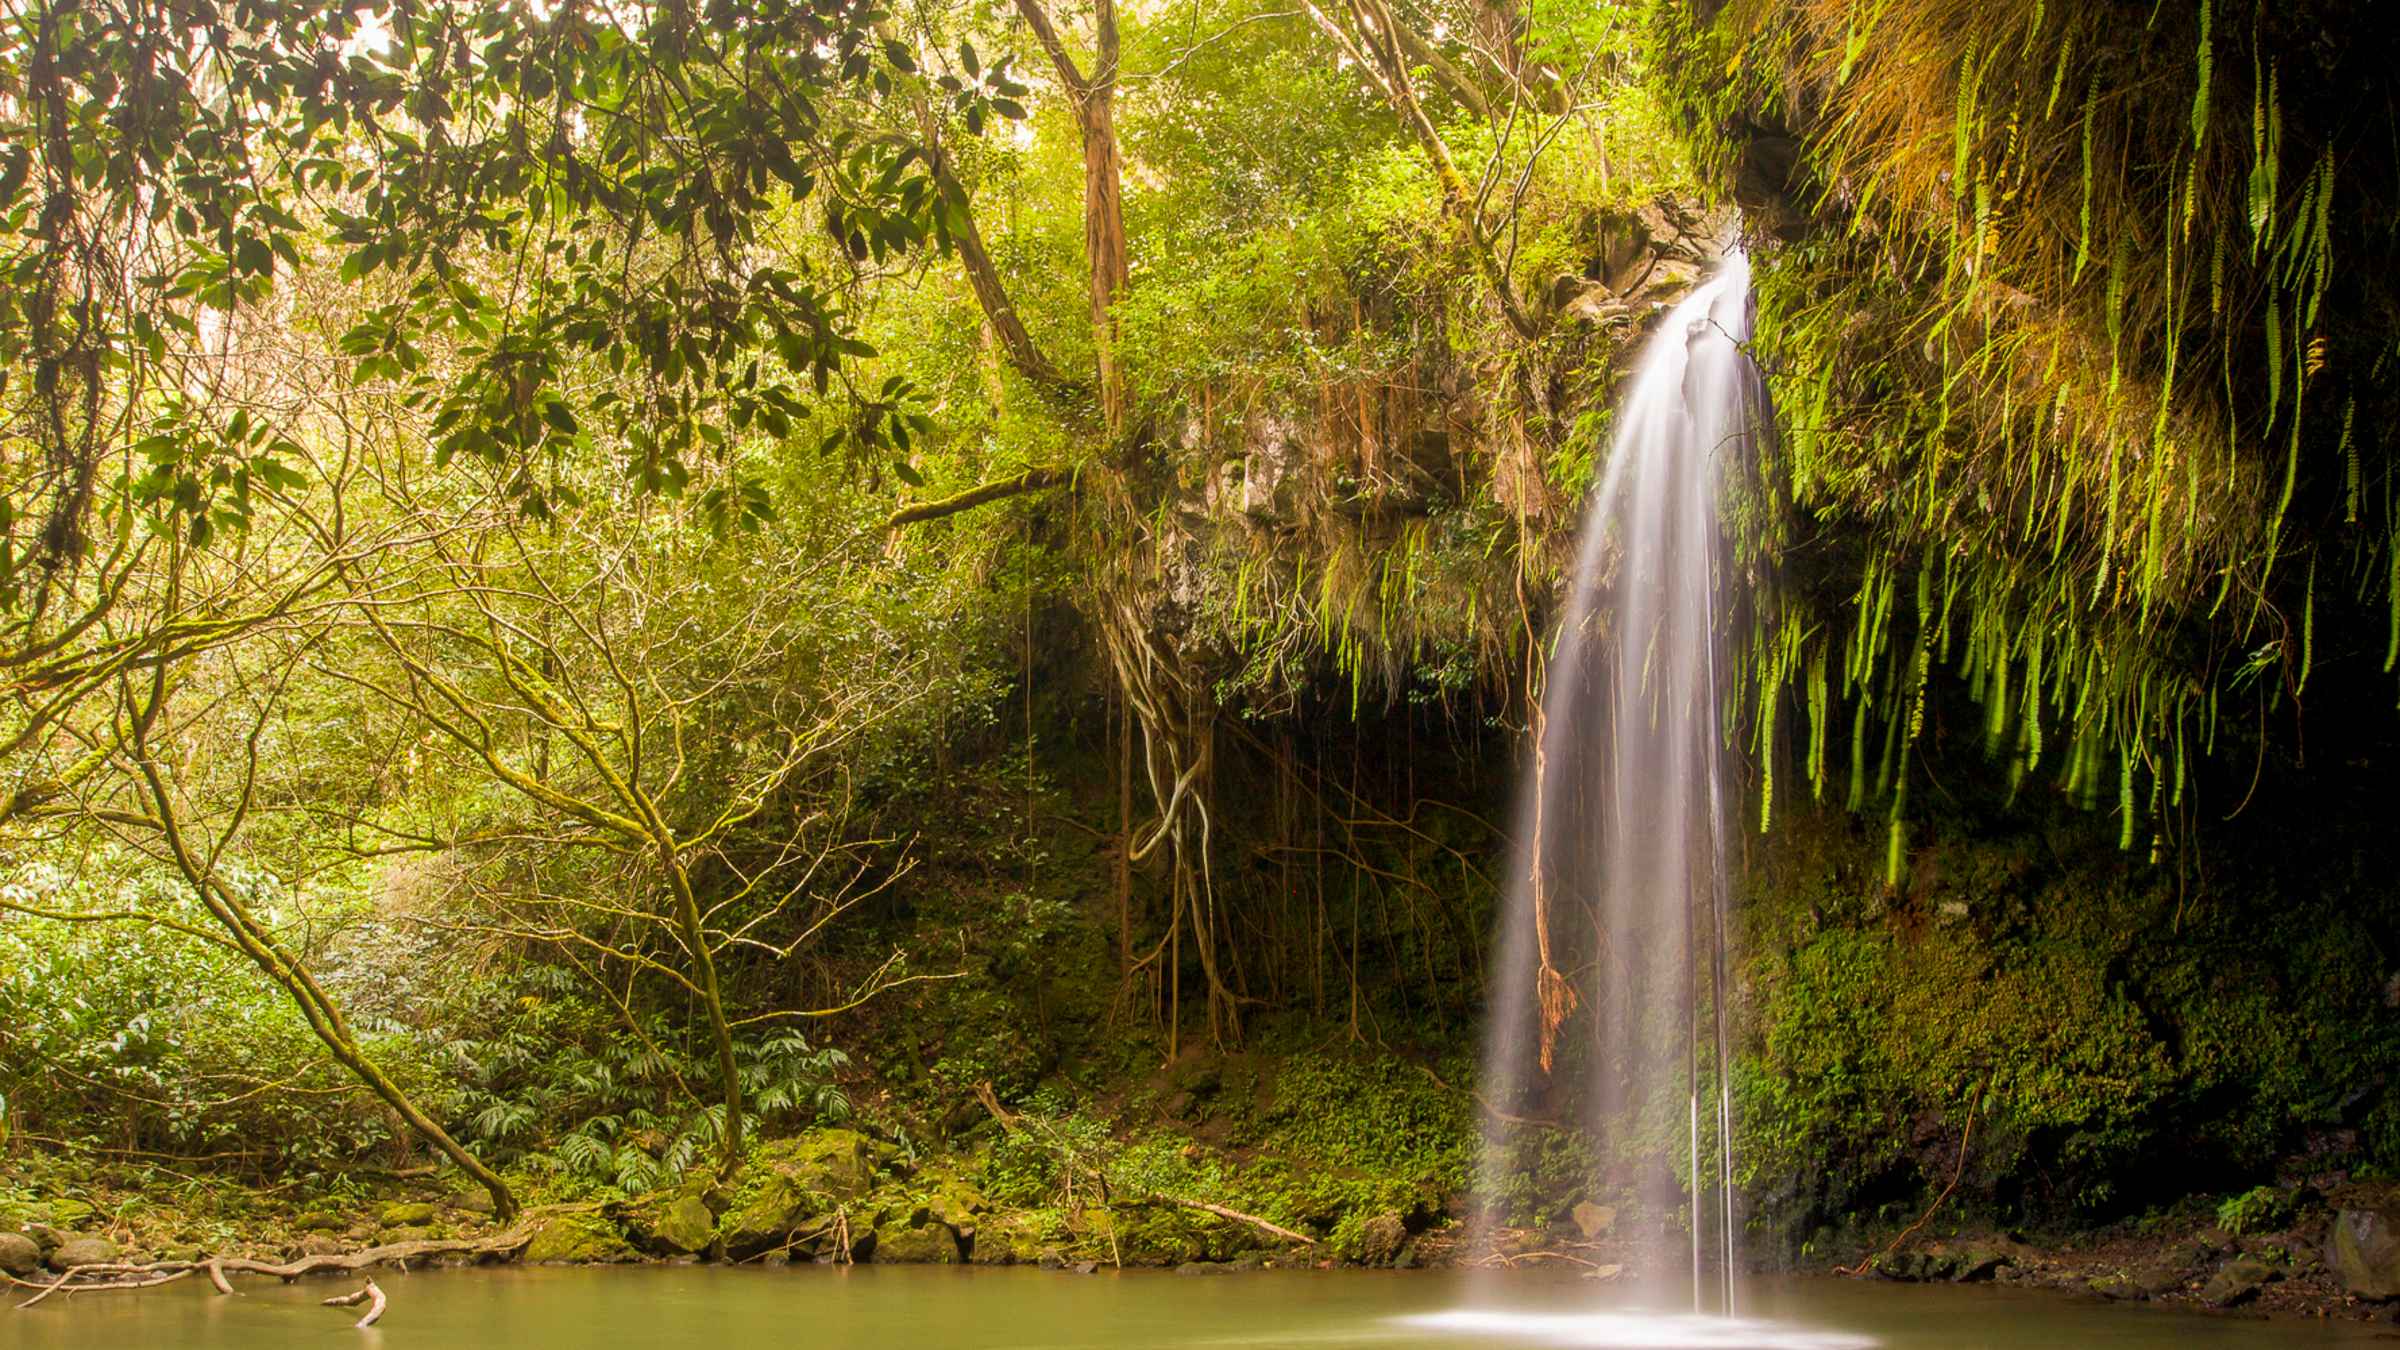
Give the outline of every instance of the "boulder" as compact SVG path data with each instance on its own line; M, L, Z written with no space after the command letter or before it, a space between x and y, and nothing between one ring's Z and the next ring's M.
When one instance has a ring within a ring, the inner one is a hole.
M979 1217L991 1209L989 1202L979 1189L962 1178L952 1175L930 1178L935 1183L925 1202L925 1212L932 1219L946 1226L962 1238L972 1238L977 1230Z
M622 1233L612 1224L594 1213L557 1214L545 1220L532 1236L522 1255L527 1264L612 1262L628 1259L633 1255Z
M431 1224L436 1216L436 1206L429 1203L398 1203L386 1207L381 1214L381 1223L387 1227L417 1227Z
M2184 1268L2171 1262L2164 1260L2133 1270L2127 1278L2147 1297L2155 1298L2183 1291L2189 1283Z
M2201 1292L2202 1300L2214 1307L2232 1307L2254 1299L2263 1285L2280 1277L2280 1272L2264 1262L2252 1258L2238 1257L2225 1263L2207 1282Z
M2122 1273L2110 1273L2092 1278L2087 1283L2087 1289L2093 1294L2112 1300L2141 1301L2148 1297L2135 1281Z
M1396 1259L1409 1237L1404 1219L1396 1212L1385 1212L1369 1217L1362 1227L1357 1249L1361 1261L1372 1265L1386 1265Z
M43 1251L34 1240L19 1233L11 1232L0 1232L0 1273L21 1277L29 1276L39 1269L43 1262Z
M339 1214L329 1211L313 1211L301 1215L294 1221L293 1228L303 1232L330 1232L344 1230L348 1225L348 1220Z
M827 1197L780 1170L761 1170L754 1174L717 1225L716 1232L729 1258L743 1260L786 1245L795 1230L824 1209Z
M2326 1260L2345 1289L2354 1296L2374 1300L2400 1298L2400 1204L2341 1209L2334 1223Z
M489 1192L479 1189L470 1189L454 1193L446 1198L445 1203L449 1208L476 1214L491 1214L495 1212L495 1203Z
M346 1244L341 1240L322 1233L311 1233L300 1241L296 1249L299 1256L304 1257L342 1254L346 1249Z
M874 1234L873 1259L876 1263L953 1264L960 1260L958 1243L950 1231L942 1225L928 1221L914 1226L896 1222L877 1227Z
M674 1254L696 1255L707 1251L716 1239L717 1220L700 1197L684 1194L635 1221L636 1232L651 1248Z
M1584 1201L1576 1204L1570 1212L1571 1219L1577 1229L1586 1240L1593 1240L1604 1236L1613 1230L1617 1217L1616 1207Z
M81 1236L69 1236L49 1255L48 1260L52 1269L63 1272L79 1266L108 1264L120 1261L120 1250L116 1243L103 1237Z
M783 1176L801 1188L839 1201L853 1201L865 1195L875 1184L880 1149L867 1136L849 1129L817 1129L796 1137L767 1144L759 1151L759 1169Z

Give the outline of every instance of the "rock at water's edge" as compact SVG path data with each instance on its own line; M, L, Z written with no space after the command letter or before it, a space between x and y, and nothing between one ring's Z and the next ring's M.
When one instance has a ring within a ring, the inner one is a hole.
M527 1264L612 1262L629 1258L632 1254L622 1234L606 1220L592 1214L563 1214L547 1219L533 1235L524 1252L523 1259Z
M65 1240L49 1255L49 1263L54 1270L63 1272L78 1266L108 1264L120 1261L120 1250L115 1242L102 1237L74 1236Z
M2280 1277L2280 1272L2260 1260L2242 1257L2227 1262L2204 1286L2201 1294L2202 1300L2215 1307L2233 1307L2254 1299L2265 1283Z
M2400 1297L2400 1211L2383 1207L2342 1209L2336 1217L2326 1260L2347 1292L2366 1299L2385 1300Z

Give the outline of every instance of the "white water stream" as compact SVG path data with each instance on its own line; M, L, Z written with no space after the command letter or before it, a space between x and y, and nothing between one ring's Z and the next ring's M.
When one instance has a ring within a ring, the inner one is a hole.
M1593 1178L1593 1198L1631 1194L1616 1235L1654 1254L1634 1267L1646 1300L1666 1304L1681 1298L1672 1252L1689 1245L1691 1311L1732 1317L1738 1308L1731 1088L1715 1068L1726 1061L1726 825L1731 793L1725 779L1721 613L1729 580L1717 506L1722 465L1750 460L1766 407L1757 371L1743 349L1751 328L1747 260L1731 252L1710 279L1676 306L1647 343L1618 412L1607 466L1586 510L1568 605L1550 658L1533 774L1518 808L1519 853L1507 902L1485 1064L1487 1095L1498 1103L1579 1104L1604 1159L1647 1159L1647 1170L1621 1164L1615 1187ZM1755 1324L1685 1317L1670 1323L1583 1328L1612 1338L1565 1343L1626 1345L1805 1344L1756 1338ZM1487 1155L1487 1183L1508 1164Z

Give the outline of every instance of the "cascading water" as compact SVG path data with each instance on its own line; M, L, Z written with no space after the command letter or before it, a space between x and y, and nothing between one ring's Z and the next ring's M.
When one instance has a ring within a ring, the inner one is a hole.
M1643 1250L1636 1267L1653 1298L1673 1298L1684 1230L1688 1230L1692 1310L1734 1313L1735 1234L1729 1085L1715 1067L1726 1063L1726 810L1719 615L1730 579L1716 510L1721 466L1751 457L1753 436L1765 425L1763 385L1743 348L1751 325L1747 262L1737 251L1671 312L1646 346L1620 409L1604 474L1587 507L1568 606L1550 658L1533 769L1517 813L1519 846L1495 979L1484 1074L1491 1099L1560 1108L1578 1100L1615 1185L1593 1178L1594 1195L1634 1192L1617 1234ZM1508 1163L1487 1149L1485 1195Z

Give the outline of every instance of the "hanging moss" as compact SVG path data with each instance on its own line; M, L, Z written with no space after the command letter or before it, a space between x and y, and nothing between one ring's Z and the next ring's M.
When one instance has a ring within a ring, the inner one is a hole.
M2396 235L2392 94L2332 5L1983 5L1964 0L1746 0L1660 7L1660 70L1711 174L1745 206L1757 234L1758 344L1785 430L1734 519L1750 570L1777 583L1754 617L1744 714L1769 752L1778 701L1819 703L1816 669L1863 722L1901 720L1896 803L1904 803L1921 673L1891 684L1895 643L1962 671L1989 711L1987 736L2016 779L2042 772L2119 811L2126 848L2155 837L2156 804L2179 795L2226 688L2256 683L2260 717L2301 693L2318 661L2319 571L2359 606L2399 613L2389 448L2353 439L2360 404L2388 421L2400 393L2390 262ZM1915 576L1921 625L1893 621L1895 585ZM1887 884L1903 867L1904 805L1893 815ZM1827 769L1813 743L1804 763L1821 793Z

